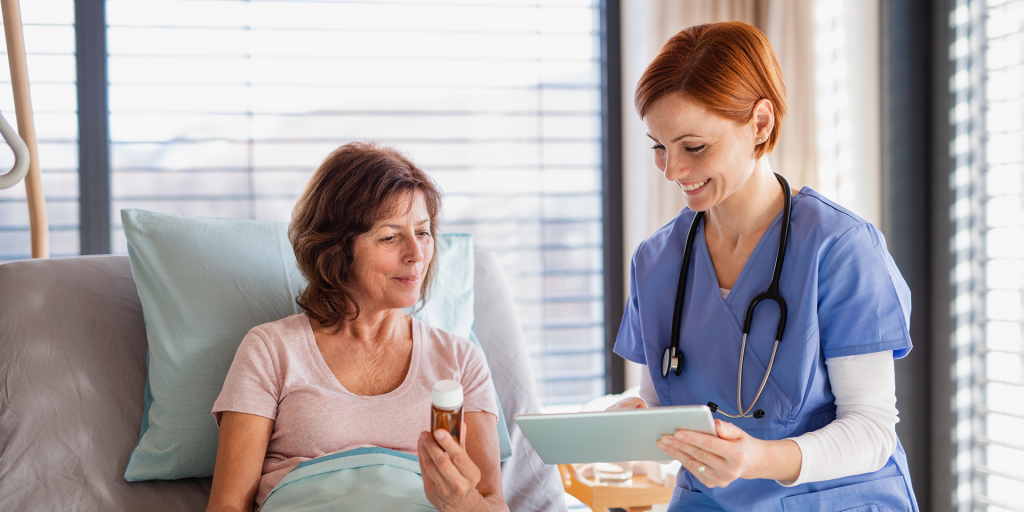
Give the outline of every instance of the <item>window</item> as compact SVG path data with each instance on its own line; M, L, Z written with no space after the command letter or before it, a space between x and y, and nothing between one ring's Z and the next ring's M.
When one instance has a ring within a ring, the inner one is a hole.
M590 0L533 1L375 2L335 1L286 2L215 0L169 1L111 0L107 2L112 190L113 210L136 208L183 214L285 221L311 172L334 148L349 141L373 139L398 147L431 174L445 192L442 232L471 232L478 248L496 252L510 278L544 406L582 402L604 393L600 72L597 5ZM113 251L126 252L118 214L112 222Z
M951 183L954 193L953 219L954 285L956 410L957 478L956 500L959 510L1022 511L1021 498L1024 494L1024 446L1019 435L1024 429L1024 344L1022 340L1022 293L1024 289L1024 164L1024 53L1024 1L963 0L956 2L949 21L954 34L951 47L953 108L950 114L954 139L950 146L954 167Z
M78 219L78 132L74 16L74 0L34 0L21 3L23 27L38 149L50 231L51 255L57 257L79 254ZM24 184L20 182L10 189L0 190L0 261L30 258L29 222ZM0 111L11 126L17 129L17 123L5 39L0 39ZM7 144L0 144L0 172L7 172L14 164L13 154Z

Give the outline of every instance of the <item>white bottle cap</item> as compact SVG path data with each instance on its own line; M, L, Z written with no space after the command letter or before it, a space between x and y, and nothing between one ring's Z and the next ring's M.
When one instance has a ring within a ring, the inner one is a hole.
M460 383L452 380L441 380L436 382L433 388L432 395L433 405L445 409L457 409L463 405L463 388Z

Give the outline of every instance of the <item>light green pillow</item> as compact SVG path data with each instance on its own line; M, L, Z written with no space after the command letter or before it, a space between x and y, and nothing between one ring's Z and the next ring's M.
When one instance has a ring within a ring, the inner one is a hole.
M141 298L149 347L147 384L140 438L129 459L124 479L131 481L211 476L213 472L219 431L210 412L241 340L252 327L302 312L293 299L307 284L297 268L284 223L182 216L135 210L121 210L133 275ZM437 238L438 275L427 305L409 312L426 323L473 341L473 249L469 235L442 235ZM497 422L503 461L511 454L506 424L503 417Z

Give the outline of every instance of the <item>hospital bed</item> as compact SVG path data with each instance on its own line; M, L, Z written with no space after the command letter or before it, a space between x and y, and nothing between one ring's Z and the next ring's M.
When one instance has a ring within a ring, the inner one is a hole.
M123 478L128 457L139 438L146 374L147 341L140 301L127 256L95 256L18 261L0 265L0 498L0 510L21 511L196 511L205 509L212 481L208 478L127 482ZM524 340L507 283L493 253L475 253L475 331L486 354L510 434L513 454L501 467L505 497L512 511L564 510L564 489L556 467L544 464L512 420L516 414L540 412Z
M0 511L199 511L207 507L211 478L127 482L124 477L130 455L140 436L147 376L147 337L139 295L127 256L94 256L49 260L48 231L41 182L18 0L1 0L20 137L0 114L0 133L15 154L15 166L9 171L0 170L0 190L26 180L33 259L0 264ZM565 510L564 493L571 483L560 479L558 469L544 464L512 419L518 414L540 412L524 340L507 282L493 254L477 251L475 255L474 330L488 361L509 433L512 456L501 464L504 494L511 511Z

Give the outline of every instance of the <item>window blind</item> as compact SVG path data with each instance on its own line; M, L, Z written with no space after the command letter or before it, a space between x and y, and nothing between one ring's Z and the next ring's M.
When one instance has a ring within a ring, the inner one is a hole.
M399 148L430 174L445 192L442 232L473 234L477 248L494 252L508 274L528 343L543 404L550 406L581 402L604 393L601 203L601 138L598 7L592 0L520 1L253 1L207 0L165 1L111 0L107 2L112 186L113 209L139 208L172 213L285 221L313 169L337 146L355 140L376 140ZM115 253L126 249L117 217L111 230Z
M956 383L955 407L957 420L955 435L957 486L954 497L959 510L1024 511L1024 445L1019 434L1024 430L1024 347L1022 340L1022 294L1024 287L1024 161L1022 157L1024 129L1024 0L956 0L950 19L954 43L949 47L953 73L950 82L954 105L949 117L955 134L950 148L954 164L951 185L955 202L951 214L955 232L951 241L955 264L952 274L956 298L950 308L955 316L955 365L952 372Z
M21 3L21 11L38 149L50 232L51 255L55 257L79 254L78 220L78 132L74 18L74 0L34 0ZM28 211L24 183L20 182L12 188L0 190L0 262L31 257ZM18 129L5 38L0 39L0 110L10 125ZM0 144L0 172L6 172L14 165L13 154L7 144Z

